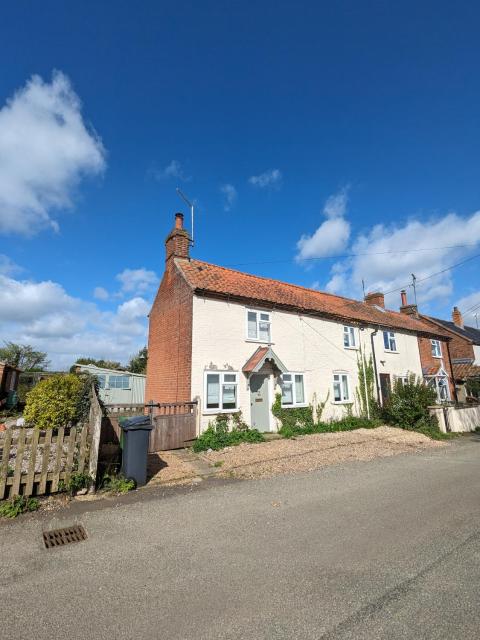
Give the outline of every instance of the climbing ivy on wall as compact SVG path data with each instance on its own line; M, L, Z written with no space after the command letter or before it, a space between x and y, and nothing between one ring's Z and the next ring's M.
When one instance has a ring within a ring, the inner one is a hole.
M367 359L361 348L357 357L358 379L358 386L356 390L356 394L361 417L367 417L368 413L367 406L370 411L370 418L377 417L379 412L378 403L375 396L375 373L373 363L372 355Z
M281 400L281 394L277 393L275 396L275 401L272 407L272 414L281 422L282 428L309 427L313 427L314 423L313 414L313 407L310 405L306 407L294 407L290 408L282 407ZM321 423L321 417L329 396L329 393L324 401L319 403L316 407L317 419L317 423Z

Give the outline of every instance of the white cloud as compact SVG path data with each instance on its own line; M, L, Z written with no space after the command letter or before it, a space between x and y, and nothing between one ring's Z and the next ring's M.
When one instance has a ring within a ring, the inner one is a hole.
M136 293L143 293L152 289L157 286L159 280L157 274L153 271L144 268L136 269L126 269L115 277L121 284L121 289L122 293L127 293L131 294Z
M7 255L0 254L0 275L11 275L9 274L17 273L22 271L21 267L17 266Z
M95 298L99 300L108 300L109 296L109 293L104 287L96 286L93 292L94 299Z
M72 206L73 191L84 175L101 173L105 166L105 150L98 136L86 126L81 114L81 104L67 77L59 72L54 72L50 83L44 81L38 76L33 76L6 104L0 111L0 232L32 235L46 226L58 230L58 223L52 217L54 211Z
M342 290L350 295L361 296L362 278L365 282L367 291L379 290L385 292L405 286L412 280L411 274L414 273L417 279L417 301L422 304L431 301L445 301L453 292L452 272L447 268L469 256L480 243L480 211L464 217L454 213L425 220L409 220L403 224L388 226L380 224L358 235L351 246L352 257L336 263L332 268L332 278L328 284L329 290ZM386 302L393 308L397 307L398 292L393 292ZM422 282L422 279L441 271L443 272Z
M183 182L191 181L191 176L187 176L180 162L176 160L172 160L167 166L162 169L155 169L155 168L150 171L151 175L157 180L164 180L172 178L179 180Z
M229 212L237 200L237 191L232 184L226 183L228 184L221 185L220 190L224 197L224 210Z
M280 186L282 179L282 172L278 169L270 169L256 176L251 176L248 180L249 183L255 187L264 188L270 187L271 188L277 188Z
M477 327L477 320L480 327L480 291L476 291L461 298L455 303L463 315L464 324L470 326ZM476 313L478 317L474 317Z
M80 356L114 359L125 363L130 355L146 344L147 317L150 307L149 301L138 295L120 304L112 311L101 311L96 304L69 295L59 283L50 281L36 282L0 275L0 321L3 339L21 343L31 344L36 348L47 352L54 368L67 368Z
M312 235L302 235L300 239L297 243L298 253L296 257L298 261L315 258L324 257L344 251L348 245L350 234L350 223L344 218L346 211L348 198L346 189L341 192L329 197L324 206L323 215L326 219L320 225Z

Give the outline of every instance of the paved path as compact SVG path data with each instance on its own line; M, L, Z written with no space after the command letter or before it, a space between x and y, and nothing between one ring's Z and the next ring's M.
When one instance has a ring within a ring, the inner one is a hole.
M461 639L478 637L480 623L480 439L473 435L440 450L328 467L308 474L251 481L221 481L214 477L190 488L145 490L120 500L77 505L62 513L37 515L0 526L0 592L2 637L19 640L86 639L307 639ZM86 542L50 551L42 549L41 530L75 522L83 522L90 536Z

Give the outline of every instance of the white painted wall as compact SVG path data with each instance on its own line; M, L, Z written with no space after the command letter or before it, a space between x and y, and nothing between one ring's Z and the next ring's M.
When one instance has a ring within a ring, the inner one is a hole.
M305 393L307 402L311 404L316 394L316 403L323 402L330 393L322 419L339 418L346 414L346 406L333 403L333 371L338 370L349 372L353 399L358 382L357 369L357 350L343 348L343 325L323 319L275 310L271 314L272 349L289 371L305 373ZM205 429L211 416L204 411L204 370L214 368L221 370L231 369L239 373L238 399L246 422L250 424L250 395L247 377L242 372L242 367L255 351L263 343L246 340L246 306L236 303L231 303L194 296L193 305L192 354L192 397L199 396L202 404L201 430ZM393 375L421 374L421 368L417 336L396 332L398 354L385 352L383 342L383 336L380 331L374 338L377 357L378 373L389 373ZM368 356L371 352L370 335L373 329L357 332ZM280 391L272 374L269 388L271 405L274 399L274 390ZM270 415L270 429L277 430L275 418Z
M473 345L474 353L475 361L474 359L474 364L480 366L480 345Z
M474 432L480 425L480 405L474 405L476 406L458 408L456 407L430 407L430 413L437 417L440 430L447 433L447 427L445 421L445 413L447 418L449 430L455 433Z

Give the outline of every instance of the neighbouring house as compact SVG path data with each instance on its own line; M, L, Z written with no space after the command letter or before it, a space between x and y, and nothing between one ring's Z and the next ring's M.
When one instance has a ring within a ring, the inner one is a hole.
M247 423L263 431L275 431L279 427L271 409L278 393L283 406L292 408L325 403L322 419L339 418L349 413L359 414L358 384L361 365L360 353L373 362L376 398L382 403L387 402L394 380L404 380L410 374L423 375L425 367L430 366L432 354L422 360L419 340L425 340L432 350L433 341L439 341L446 354L449 338L440 328L431 326L408 314L386 310L382 293L372 293L362 302L210 264L190 257L190 238L183 226L183 214L177 213L174 227L166 239L166 260L164 274L149 317L149 335L146 392L145 399L163 403L184 402L197 398L200 406L200 430L204 429L216 414L241 410ZM444 381L450 398L448 361L442 359ZM432 376L441 377L441 371L437 368Z
M449 349L451 358L453 377L456 387L456 394L459 402L479 399L480 373L480 330L464 324L462 314L458 308L454 307L452 313L452 320L450 321L420 314L420 319L434 327L438 327L450 337Z
M8 404L9 400L17 389L19 378L21 371L19 368L4 362L0 362L0 408Z
M145 384L146 376L143 374L138 374L127 371L101 368L94 365L76 365L76 371L84 371L96 376L99 382L99 395L104 404L109 405L123 405L143 404L145 393Z

